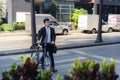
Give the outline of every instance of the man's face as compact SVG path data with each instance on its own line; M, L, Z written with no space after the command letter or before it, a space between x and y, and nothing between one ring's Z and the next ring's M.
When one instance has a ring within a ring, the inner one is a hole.
M50 21L45 21L44 25L45 23L45 26L49 27L50 25Z

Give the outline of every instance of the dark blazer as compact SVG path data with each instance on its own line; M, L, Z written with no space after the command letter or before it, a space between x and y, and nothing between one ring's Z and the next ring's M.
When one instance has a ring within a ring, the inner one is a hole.
M41 45L44 41L46 36L46 28L45 27L41 28L38 32L38 40L41 40ZM56 36L54 28L50 27L50 32L51 30L50 34L51 32L51 42L54 41L55 43L56 37Z

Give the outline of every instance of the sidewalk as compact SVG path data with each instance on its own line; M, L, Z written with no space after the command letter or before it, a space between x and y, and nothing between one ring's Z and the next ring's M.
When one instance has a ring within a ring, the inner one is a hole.
M66 39L67 40L60 43L58 41L58 45L57 43L58 50L68 49L77 48L81 48L94 46L107 45L112 44L116 44L120 43L120 36L118 36L114 37L116 38L112 38L108 36L107 35L107 39L106 36L103 35L103 42L99 43L95 43L96 39L97 38L79 38L81 39L75 38L77 39L72 38ZM28 47L21 49L10 50L0 51L0 56L11 55L19 54L23 54L31 52L30 48ZM13 36L18 35L29 35L29 33L23 31L22 30L20 34L18 30L18 34L16 31L15 34L10 34L9 32L5 34L0 34L0 36L9 35L15 35ZM68 40L68 44L67 42ZM120 33L118 34L119 35Z
M9 32L0 32L0 37L5 36L16 36L17 34L17 36L30 35L30 32L23 30L15 30L17 31Z
M60 71L56 74L53 74L53 80L56 80L56 76L57 74L61 74L63 76L64 74L68 74L67 73L70 69L71 64L76 58L85 59L86 57L80 54L76 53L76 49L73 51L73 47L74 48L83 48L88 47L101 46L113 44L119 44L120 42L120 33L115 33L115 34L110 33L109 35L105 34L103 34L103 40L104 42L99 43L95 43L96 39L96 34L92 34L88 35L90 37L87 37L87 34L81 34L79 37L77 34L77 37L75 37L76 35L73 36L68 38L68 36L58 36L58 38L57 39L62 43L57 43L58 50L61 50L59 51L58 52L55 56L57 57L55 57L57 61L56 62L56 68ZM30 51L29 47L26 46L26 47L22 49L6 50L0 51L0 57L4 59L4 57L9 57L6 55L12 55L13 60L19 61L18 60L18 54L25 54L31 52L31 49ZM7 36L17 36L17 38L12 40L20 40L22 37L23 39L28 38L25 36L30 34L23 31L20 32L22 33L16 32L14 33L16 34L13 34L9 32L8 32L4 34L5 33L1 34L0 32L0 37ZM5 61L7 62L10 64L11 63L7 61L11 60L12 59L7 59L7 58L4 60L3 61L7 60ZM1 70L6 69L9 67L7 66L8 67L3 66L5 67L1 68ZM117 64L117 69L119 73L119 64ZM63 51L61 51L65 49L72 49L72 50ZM66 37L65 40L59 40L60 39L64 37ZM69 54L69 58L66 59L66 55L67 57ZM75 53L77 54L74 54L74 56L71 54ZM65 54L63 55L61 57L61 54ZM1 74L0 77L1 79ZM111 36L112 34L112 38ZM2 40L1 38L0 40ZM20 42L19 44L21 44ZM71 51L73 52L69 52ZM65 65L66 64L68 65Z
M82 43L84 42L78 42L64 45L57 45L59 51L60 50L68 49L79 48L89 47L98 46L106 45L115 44L119 44L120 42L120 41L110 41L112 40L102 42L100 43L95 43L95 40L88 40L90 39L86 40L86 42ZM13 55L14 55L17 54L15 55L19 54L23 54L31 52L30 48L26 48L24 49L11 50L1 51L0 52L0 56Z

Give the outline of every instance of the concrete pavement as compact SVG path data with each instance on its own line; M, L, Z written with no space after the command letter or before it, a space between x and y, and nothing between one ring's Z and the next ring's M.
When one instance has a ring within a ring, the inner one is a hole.
M53 76L53 80L57 80L56 79L57 74L60 74L62 76L66 75L66 73L67 75L72 66L70 65L72 64L74 60L78 59L82 60L81 61L85 59L92 58L96 61L94 62L100 62L104 59L107 59L109 61L111 57L115 59L116 65L116 70L117 74L119 74L120 76L120 57L119 59L120 54L117 52L119 52L119 48L120 44L117 44L115 45L98 46L94 47L80 48L72 49L60 50L57 52L58 53L54 55L55 61L55 66L57 70L58 68L58 72L54 74L53 74L52 78ZM17 62L15 63L20 64L22 63L19 57L21 55L12 55L10 56L4 56L0 57L0 73L3 70L9 69L9 66L10 68L12 62ZM24 54L24 56L29 56L30 54L29 52L28 54ZM1 74L0 76L0 80L1 80ZM120 78L118 79L116 80L120 80Z
M102 48L101 50L97 50L96 49L96 47L93 47L93 49L87 51L87 48L83 48L84 47L98 46L103 45L116 44L120 43L120 37L119 32L117 33L112 32L114 33L104 33L103 36L103 40L104 42L99 43L95 43L96 38L96 34L79 34L73 33L73 34L68 36L64 36L58 35L57 37L58 41L57 39L57 45L59 50L57 54L55 54L56 66L56 67L59 71L58 73L62 75L66 74L69 72L67 71L71 69L71 67L70 67L72 62L77 58L81 59L85 59L91 57L95 58L96 61L100 61L104 58L110 59L109 58L107 54L106 55L106 56L103 55L103 56L96 54L91 54L92 53L98 53L98 52L101 53L100 51L104 50L103 49L107 50L110 48ZM9 33L10 34L6 34L6 35L4 38L4 35L0 36L0 40L4 41L7 42L9 41L9 39L13 41L16 41L16 44L18 40L20 41L19 44L22 44L21 40L26 40L24 44L22 45L27 45L23 47L25 48L19 49L15 48L14 50L4 50L0 51L0 56L3 56L0 59L1 63L0 64L4 64L3 65L0 66L0 71L4 70L2 69L6 69L11 65L11 61L15 61L19 63L20 61L18 57L18 54L23 54L27 52L28 52L29 54L30 50L27 43L28 40L27 39L31 37L27 36L30 34L26 34L27 35L23 36L24 34L16 34L12 35ZM119 66L118 64L120 60L119 61L119 58L114 61L117 61L117 70L120 75L119 71L120 69L119 70ZM53 76L53 80L55 80L55 78L57 74L54 74ZM9 37L12 36L12 38L6 39L5 37L9 38L7 37ZM115 50L113 51L117 51L113 53L117 53L119 51ZM71 50L62 50L64 49L69 49ZM71 49L72 48L79 48L77 49ZM103 54L107 53L107 52L102 51L104 52ZM64 38L64 37L66 38L61 40L61 38ZM8 49L10 46L12 45L8 45ZM6 55L12 55L10 56L4 56ZM17 55L13 55L15 54L17 53ZM117 55L116 57L119 55L115 54ZM87 55L90 54L92 55ZM85 51L83 50L85 49ZM95 49L96 51L94 51ZM74 52L74 56L73 54ZM5 64L3 63L7 63ZM1 79L1 75L0 77ZM119 78L118 80L120 80ZM1 41L0 42L2 43Z
M98 46L102 45L115 44L120 43L120 38L119 34L120 34L119 32L115 33L114 32L112 33L103 33L103 40L104 42L99 43L95 43L96 38L97 34L85 34L81 33L80 35L79 31L74 31L69 34L71 35L65 36L67 35L63 36L59 36L58 34L57 39L57 43L56 43L58 47L58 50L65 49L78 48L83 47ZM9 39L11 40L13 39L16 43L20 43L18 45L20 46L20 44L22 44L25 45L23 48L22 45L21 45L22 48L21 49L17 48L16 48L9 50L2 50L2 47L0 50L0 56L3 56L17 53L18 54L25 53L29 53L31 50L29 48L31 41L30 33L23 31L19 32L20 31L16 32L10 33L9 32L5 34L4 33L0 34L0 37L4 37L4 38L0 38L0 41L2 45L2 40L9 40L5 42L7 42L10 40L5 38L5 37L11 38ZM22 41L21 42L17 42L17 41L22 39L27 41L23 42L25 43L23 44ZM12 45L7 45L7 47L9 47ZM12 34L12 38L9 37L11 37ZM14 46L13 44L12 46ZM65 39L62 39L63 38ZM27 40L28 39L30 40ZM27 43L28 42L30 43Z

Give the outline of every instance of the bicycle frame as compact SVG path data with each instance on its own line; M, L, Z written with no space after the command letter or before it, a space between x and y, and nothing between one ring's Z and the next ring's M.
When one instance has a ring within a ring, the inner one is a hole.
M45 65L49 66L50 65L51 67L51 60L46 50L46 44L44 44L43 52L44 62L44 67Z
M32 57L39 63L41 63L41 59L43 55L44 59L44 61L43 66L46 67L44 66L49 66L50 65L51 67L51 60L48 54L47 53L46 48L46 44L44 44L43 51L42 50L43 53L40 57L40 47L39 46L35 46L35 48L33 48L34 50L32 54L31 53L31 57Z

